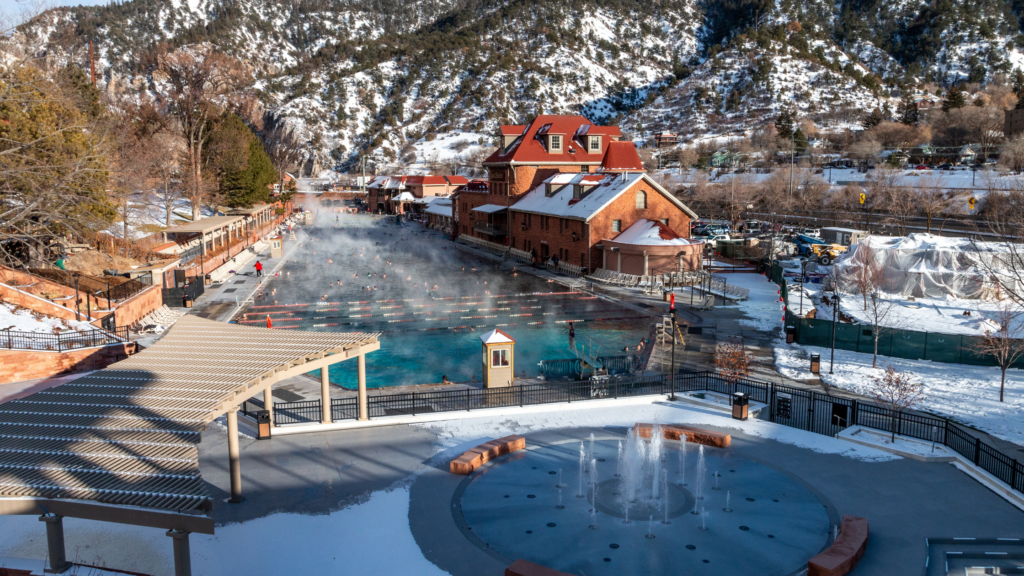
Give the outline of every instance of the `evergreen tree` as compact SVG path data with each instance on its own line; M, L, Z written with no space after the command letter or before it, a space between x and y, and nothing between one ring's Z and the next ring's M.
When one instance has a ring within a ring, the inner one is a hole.
M883 103L882 111L882 115L883 121L891 121L893 117L892 109L888 101Z
M909 126L916 125L919 120L919 113L915 102L910 90L904 90L897 112L898 116L898 121Z
M1013 77L1013 89L1018 99L1015 109L1024 109L1024 73L1019 69L1015 69Z
M866 115L862 121L862 125L864 128L866 130L878 125L884 120L882 113L880 109L875 107L870 114Z
M801 129L797 128L795 132L793 137L794 145L797 154L803 154L810 147L808 139Z
M259 140L237 116L232 115L225 123L222 138L234 138L238 146L233 146L229 155L221 162L220 187L226 205L233 207L250 207L256 203L268 201L270 196L269 185L276 181L277 174L270 159Z
M966 105L966 97L960 85L954 85L947 91L942 103L942 110L945 112L949 112L950 110L962 108Z
M794 129L795 114L791 111L783 111L776 117L775 122L776 131L781 139L788 140L793 137Z

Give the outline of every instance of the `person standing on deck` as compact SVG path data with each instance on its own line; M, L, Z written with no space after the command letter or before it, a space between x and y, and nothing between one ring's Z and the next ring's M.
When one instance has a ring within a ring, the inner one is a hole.
M260 261L255 262L256 277L262 277L262 273L263 267Z

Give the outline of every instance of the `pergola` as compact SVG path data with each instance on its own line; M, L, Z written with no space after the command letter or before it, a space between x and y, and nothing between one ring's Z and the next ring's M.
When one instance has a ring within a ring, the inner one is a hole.
M233 237L240 238L244 232L246 225L246 217L239 215L231 216L215 216L165 229L162 233L165 242L172 240L177 242L183 236L190 242L194 235L199 235L202 254L206 255L208 242L210 250L216 250L218 246L218 239L221 247L228 245Z
M188 535L192 532L213 534L212 503L197 465L200 434L213 419L227 415L231 502L242 501L237 422L237 411L243 402L262 392L269 407L271 386L282 380L320 368L328 418L330 406L326 375L329 365L355 357L359 362L360 416L366 416L365 354L379 349L378 334L293 332L220 323L186 315L155 345L107 368L50 389L0 405L0 514L38 514L47 526L50 569L59 572L67 567L62 520L64 516L166 529L174 541L175 576L191 575Z

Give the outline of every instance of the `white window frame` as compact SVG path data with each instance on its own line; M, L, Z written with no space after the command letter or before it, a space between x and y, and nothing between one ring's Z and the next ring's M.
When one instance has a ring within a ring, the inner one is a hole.
M562 146L561 135L549 135L549 142L550 148L552 152L557 151L561 152Z
M621 232L621 220L613 220L612 223L612 232Z
M506 349L491 349L491 368L505 368L510 366L508 357L510 350ZM498 363L494 363L497 358Z

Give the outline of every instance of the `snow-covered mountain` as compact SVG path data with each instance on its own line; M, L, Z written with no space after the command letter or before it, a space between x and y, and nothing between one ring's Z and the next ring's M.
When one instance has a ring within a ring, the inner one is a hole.
M498 124L521 122L538 113L581 113L598 123L617 122L633 137L667 128L690 136L744 132L787 108L811 116L824 125L850 123L913 84L928 82L982 81L1024 65L1023 42L1013 0L903 0L897 1L756 0L740 3L724 0L131 0L103 7L62 8L48 12L21 27L16 40L37 54L86 65L86 38L96 40L100 79L109 90L145 90L159 55L182 45L205 42L246 61L257 74L255 87L267 107L289 117L303 132L319 165L353 166L365 150L376 167L446 160L457 165L474 162L492 144Z

